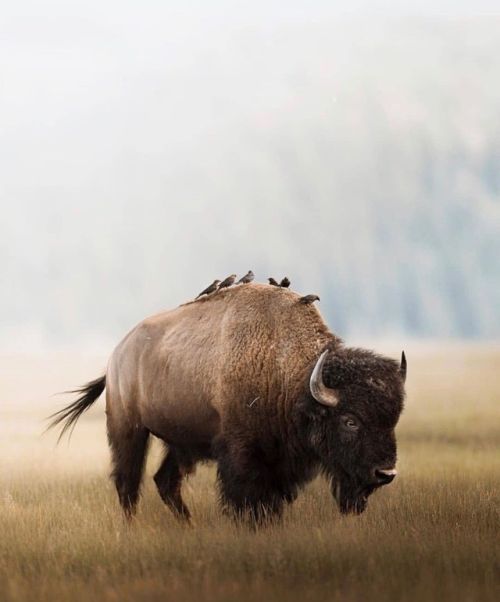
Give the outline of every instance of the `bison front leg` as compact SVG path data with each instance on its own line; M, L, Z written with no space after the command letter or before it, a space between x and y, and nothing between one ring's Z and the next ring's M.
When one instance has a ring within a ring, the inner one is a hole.
M281 517L284 503L290 496L280 486L280 481L272 467L261 461L259 451L252 447L241 449L241 443L236 450L225 444L220 447L218 457L218 478L221 504L224 510L238 520L246 520L255 525L261 525L278 521Z

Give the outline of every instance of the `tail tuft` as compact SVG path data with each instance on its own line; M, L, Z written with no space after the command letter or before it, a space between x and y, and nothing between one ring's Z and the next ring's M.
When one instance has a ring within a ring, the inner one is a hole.
M58 443L69 429L69 436L70 438L77 421L81 415L90 408L90 407L99 397L104 391L106 384L106 375L94 380L79 388L67 393L77 393L81 394L76 400L64 408L49 416L48 419L52 419L47 429L48 430L57 426L62 423L64 423L58 438Z

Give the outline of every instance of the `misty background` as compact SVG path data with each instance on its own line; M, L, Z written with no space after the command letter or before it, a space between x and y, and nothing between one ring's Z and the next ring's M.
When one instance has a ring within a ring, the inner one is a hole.
M215 278L254 269L258 280L289 275L294 290L321 295L320 311L340 336L499 339L500 330L500 19L494 2L373 2L232 2L226 1L30 2L2 3L0 27L0 347L12 350L116 341L142 317L190 299Z

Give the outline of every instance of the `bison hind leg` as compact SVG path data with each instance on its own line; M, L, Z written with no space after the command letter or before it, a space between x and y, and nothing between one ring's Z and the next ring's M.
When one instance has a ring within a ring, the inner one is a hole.
M166 454L160 467L154 476L154 479L160 496L164 502L172 511L176 517L189 521L190 519L190 513L182 498L181 493L182 479L194 470L194 462L186 457L182 457L176 449L170 447Z
M108 438L112 454L113 469L111 475L117 491L120 503L125 515L129 519L134 515L138 501L149 435L149 431L143 427L138 427L122 432L110 428L108 423Z

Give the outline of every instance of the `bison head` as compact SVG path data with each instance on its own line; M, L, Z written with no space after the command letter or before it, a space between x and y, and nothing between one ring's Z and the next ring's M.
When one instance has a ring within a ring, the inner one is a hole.
M406 360L403 352L401 364L368 351L348 348L341 348L334 351L325 351L317 361L311 374L309 386L310 392L309 405L313 418L310 423L309 440L318 456L323 469L331 479L333 494L342 513L360 513L365 510L368 498L375 490L390 483L396 475L396 442L394 430L403 406Z

